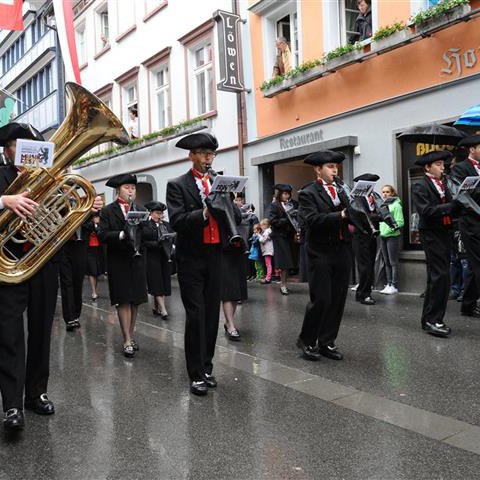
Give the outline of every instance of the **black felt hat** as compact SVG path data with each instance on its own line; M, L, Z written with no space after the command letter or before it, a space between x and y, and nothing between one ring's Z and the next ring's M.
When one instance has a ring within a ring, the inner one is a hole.
M470 147L473 146L480 145L480 136L479 134L475 134L464 138L458 144L458 146Z
M325 150L323 151L316 152L309 155L304 159L304 163L315 166L319 166L328 163L340 163L345 160L345 156L343 153L330 150Z
M150 211L164 211L168 208L167 207L164 203L157 201L150 201L144 205L145 208Z
M44 139L43 135L39 131L29 124L12 122L0 128L0 146L5 146L6 143L11 140L22 139L27 139L32 140L43 141Z
M106 186L113 188L117 188L125 184L137 184L137 179L136 175L127 173L129 174L120 174L110 178L106 183Z
M380 177L378 175L369 173L365 173L354 178L353 180L354 182L363 181L367 181L374 182L378 181Z
M209 133L195 133L182 138L176 143L176 147L181 148L187 150L192 150L200 148L209 149L215 151L218 147L218 142L215 136Z
M451 161L453 155L450 151L446 150L439 151L433 151L425 154L415 161L415 165L422 166L428 165L436 161L442 160L445 162Z
M292 186L289 184L283 184L279 183L274 186L275 190L277 190L281 192L286 192L291 193L292 191Z

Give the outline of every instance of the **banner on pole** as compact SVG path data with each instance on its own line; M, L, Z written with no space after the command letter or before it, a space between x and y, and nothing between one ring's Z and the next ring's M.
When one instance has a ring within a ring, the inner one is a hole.
M0 0L0 29L11 30L24 30L24 26L22 10L23 2L22 0Z

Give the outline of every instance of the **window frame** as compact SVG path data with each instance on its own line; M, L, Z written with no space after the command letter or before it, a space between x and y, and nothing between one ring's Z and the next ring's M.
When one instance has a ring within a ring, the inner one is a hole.
M151 84L150 92L152 97L150 102L153 106L152 125L152 130L157 131L172 125L171 104L171 88L170 65L169 58L154 67L150 70ZM160 93L164 96L166 105L164 116L164 125L160 126L160 113L158 107L158 97ZM164 74L167 83L159 87L155 84L157 75L161 72L167 70Z
M112 36L111 31L111 26L110 15L107 1L104 1L95 11L94 21L95 27L95 50L98 56L99 52L100 53L109 49L111 45L111 40ZM108 21L107 24L108 35L104 35L104 26L103 17L106 13ZM106 37L106 42L101 38Z
M76 42L78 46L77 51L79 55L78 62L79 60L79 68L84 67L88 62L87 40L86 37L86 22L85 20L79 24L75 29ZM80 33L83 39L83 44L80 41ZM82 46L83 45L83 49Z

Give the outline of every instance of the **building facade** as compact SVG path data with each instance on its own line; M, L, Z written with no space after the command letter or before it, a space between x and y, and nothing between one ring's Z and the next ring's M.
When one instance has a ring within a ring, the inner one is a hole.
M212 1L208 3L158 0L116 1L95 0L78 2L74 8L74 18L81 73L82 84L105 101L122 121L132 136L134 144L112 154L110 145L99 148L99 152L107 150L106 154L88 160L79 166L79 171L93 182L98 192L105 193L108 202L114 194L105 185L106 180L113 174L129 171L137 174L139 181L138 192L141 200L165 200L166 181L187 171L190 165L185 152L174 146L179 135L206 128L217 136L220 147L214 168L227 174L239 174L237 94L217 90L216 86L219 80L217 29L213 16L215 9L231 10L231 2L224 0ZM168 132L156 138L153 132L160 132ZM138 140L147 135L146 141Z
M406 225L404 229L402 263L404 291L424 291L424 257L419 244L417 217L411 206L410 185L421 172L413 165L417 156L436 147L429 145L404 143L397 137L409 127L432 123L450 124L472 105L478 103L476 96L480 83L480 45L477 33L480 23L477 10L480 2L472 2L434 20L416 25L411 22L407 29L381 41L364 40L357 50L317 65L313 61L346 42L351 30L347 2L313 2L309 1L279 2L261 0L250 4L249 15L251 42L257 46L252 52L253 81L255 88L255 125L251 128L247 150L248 174L259 181L250 183L259 189L254 194L263 206L269 203L275 183L289 181L297 191L312 178L312 171L301 163L307 153L327 148L341 150L348 156L343 165L343 175L348 183L357 175L367 172L377 173L381 177L379 186L392 183L398 190L404 205ZM287 37L292 46L292 57L296 66L311 60L313 67L276 83L261 87L263 82L270 79L275 56L275 38L281 34ZM373 30L398 21L407 21L422 8L429 8L427 3L378 1L372 3Z
M0 87L12 95L15 101L13 109L9 114L10 120L32 124L48 138L59 125L63 119L64 115L63 68L55 28L49 25L50 17L46 14L49 1L38 1L36 2L24 2L23 7L25 27L23 31L0 31Z

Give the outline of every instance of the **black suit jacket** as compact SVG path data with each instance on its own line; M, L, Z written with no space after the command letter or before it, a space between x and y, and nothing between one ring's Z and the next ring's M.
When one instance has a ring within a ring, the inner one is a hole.
M0 166L0 196L4 194L4 193L8 187L13 181L17 176L17 168L12 165L5 166Z
M280 202L276 201L271 204L269 214L269 218L272 229L272 235L279 237L283 237L287 239L292 239L296 232L289 219L283 207ZM295 208L298 209L298 204L295 200L291 200Z
M299 193L299 215L302 220L302 224L306 226L306 240L309 253L321 252L325 246L336 245L350 241L351 237L348 228L348 220L341 217L341 211L348 206L348 200L343 192L338 191L340 202L340 206L336 207L322 185L315 180L301 189Z
M452 177L456 178L461 183L466 177L473 176L479 176L475 168L470 161L467 159L460 162L455 165L451 172ZM480 204L480 188L478 187L472 192L470 192L470 195L474 201L478 204ZM459 211L459 216L473 215L475 219L475 223L477 223L478 218L477 214L464 208Z
M433 183L426 175L424 177L412 185L412 199L419 216L419 230L431 229L436 230L440 229L451 228L443 224L443 219L446 215L451 216L455 214L454 204L452 201L452 196L447 186L445 186L445 203L442 203L441 197Z
M186 257L195 257L207 247L203 242L203 229L209 222L203 218L203 205L198 187L190 169L187 173L168 182L167 187L166 200L168 208L170 225L177 234L176 241L176 252L177 258ZM220 226L221 242L224 247L228 244L228 239L224 230ZM241 214L236 215L239 210L234 208L234 214L238 224L241 220Z

